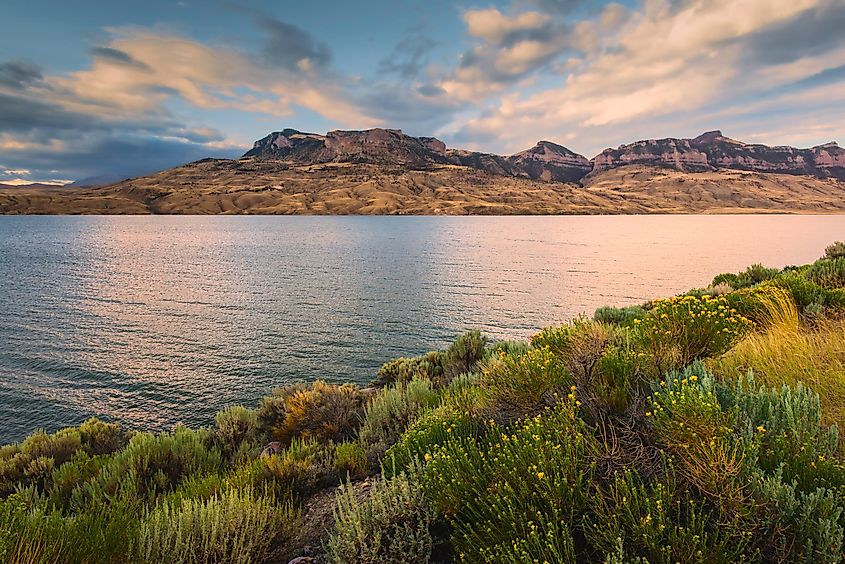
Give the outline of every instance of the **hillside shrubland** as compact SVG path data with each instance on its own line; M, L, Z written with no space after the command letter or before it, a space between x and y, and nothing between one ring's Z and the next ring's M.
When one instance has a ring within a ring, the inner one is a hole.
M301 562L376 563L401 562L639 562L643 563L834 562L842 561L845 526L845 456L837 431L845 413L845 244L835 242L815 264L777 269L754 265L739 273L719 274L709 287L631 307L602 307L594 316L539 330L528 342L490 342L476 330L464 334L445 350L385 363L368 388L318 382L284 385L253 407L233 406L218 413L213 427L158 433L135 432L97 419L51 434L38 430L20 443L0 447L0 560L15 562L284 562L302 556Z

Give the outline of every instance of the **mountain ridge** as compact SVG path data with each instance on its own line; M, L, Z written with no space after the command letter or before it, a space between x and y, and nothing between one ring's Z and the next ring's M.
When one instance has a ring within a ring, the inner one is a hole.
M411 137L396 129L374 129L359 131L330 131L324 135L285 129L263 137L239 159L204 159L148 175L97 187L38 188L34 187L0 188L0 214L438 214L466 215L489 214L787 213L845 213L845 152L834 142L807 149L748 144L725 137L720 131L709 131L691 139L673 138L645 140L605 150L591 160L549 140L542 140L530 148L508 156L451 148L434 137Z
M835 141L809 148L744 143L724 136L720 130L709 131L693 138L669 138L641 140L607 149L590 159L552 141L540 140L532 147L509 156L450 148L434 137L415 137L404 134L401 130L375 128L366 130L332 130L323 135L290 129L274 132L256 142L241 158L271 158L303 164L322 164L330 162L363 163L424 168L434 165L450 164L475 168L491 174L500 174L546 181L579 182L589 174L633 164L666 167L685 172L697 172L727 169L815 176L821 178L831 177L845 180L845 151Z

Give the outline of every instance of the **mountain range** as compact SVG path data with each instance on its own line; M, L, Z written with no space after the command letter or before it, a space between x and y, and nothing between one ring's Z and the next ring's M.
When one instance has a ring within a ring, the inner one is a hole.
M606 150L589 159L551 141L540 141L529 149L507 156L449 148L435 137L412 137L399 130L378 128L361 131L330 131L324 135L288 129L274 132L261 139L239 159L205 159L149 175L89 188L0 187L0 213L174 213L451 214L614 213L787 212L845 212L845 150L833 142L805 149L744 143L726 137L719 131L710 131L691 139L675 138L644 140Z
M404 166L410 168L425 169L435 165L453 164L481 170L489 174L521 177L545 181L578 182L591 173L629 165L642 165L663 167L686 172L700 172L728 169L830 177L845 180L845 150L835 142L806 149L745 143L725 137L720 131L710 131L692 139L670 138L639 141L613 149L606 149L591 160L551 141L539 141L534 147L510 156L506 156L447 148L443 142L433 137L410 137L399 130L375 129L363 131L330 131L325 136L286 129L271 134L256 142L243 158L273 159L302 164L345 163L362 163Z

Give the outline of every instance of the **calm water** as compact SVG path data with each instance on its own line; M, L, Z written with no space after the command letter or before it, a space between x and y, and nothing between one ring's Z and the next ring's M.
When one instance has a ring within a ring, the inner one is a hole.
M119 421L133 428L164 429L179 423L207 425L219 407L235 403L252 404L273 387L295 379L368 382L383 361L447 345L458 332L477 327L493 338L525 338L541 326L563 321L606 304L630 304L707 284L718 272L738 270L756 261L777 267L817 259L828 242L845 238L845 217L773 216L625 216L621 217L519 217L515 218L361 217L0 217L0 442L17 440L38 426L51 430L96 415Z

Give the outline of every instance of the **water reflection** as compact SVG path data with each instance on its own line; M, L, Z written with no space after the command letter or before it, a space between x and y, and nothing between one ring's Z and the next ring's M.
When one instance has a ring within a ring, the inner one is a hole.
M464 329L477 327L496 338L523 338L541 326L565 320L607 304L628 304L706 284L718 272L740 269L756 261L775 266L812 261L831 240L845 238L845 218L800 216L642 216L634 217L369 218L361 217L0 217L0 442L16 439L38 425L52 429L100 414L139 428L167 428L178 422L206 425L220 405L254 401L274 386L293 379L368 380L383 360L443 346Z

